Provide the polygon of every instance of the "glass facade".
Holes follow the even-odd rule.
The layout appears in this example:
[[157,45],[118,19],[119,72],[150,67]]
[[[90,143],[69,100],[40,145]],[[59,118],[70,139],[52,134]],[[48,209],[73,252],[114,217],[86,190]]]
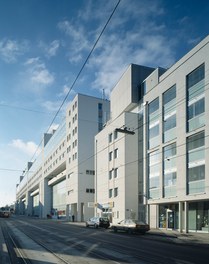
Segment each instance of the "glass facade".
[[159,98],[157,98],[149,104],[148,112],[149,118],[149,147],[150,149],[159,145],[160,140],[159,133]]
[[166,142],[174,139],[175,137],[176,139],[176,85],[174,85],[163,94],[163,141]]
[[38,193],[37,195],[33,196],[32,200],[33,198],[33,208],[32,215],[35,216],[39,216],[39,194]]
[[205,108],[205,69],[204,64],[202,64],[192,72],[191,73],[187,75],[186,79],[187,89],[187,129],[189,132],[194,130],[204,125],[205,123],[205,114],[204,116]]
[[188,220],[188,227],[190,231],[200,231],[209,232],[209,201],[204,201],[206,202],[195,202],[189,203]]
[[159,205],[159,228],[176,229],[180,228],[179,227],[179,208],[178,204],[161,204],[163,205]]
[[187,138],[187,188],[188,194],[200,193],[205,191],[205,135],[203,130],[202,132],[198,133]]
[[176,186],[177,176],[176,157],[176,143],[174,143],[164,147],[163,152],[164,161],[163,162],[163,169],[164,167],[163,174],[163,183],[164,197],[169,197],[176,196]]
[[52,187],[52,214],[54,214],[60,217],[66,216],[66,180],[63,181],[57,184]]
[[149,154],[149,199],[159,198],[160,193],[159,190],[160,169],[160,165],[161,165],[160,161],[159,150],[158,150]]

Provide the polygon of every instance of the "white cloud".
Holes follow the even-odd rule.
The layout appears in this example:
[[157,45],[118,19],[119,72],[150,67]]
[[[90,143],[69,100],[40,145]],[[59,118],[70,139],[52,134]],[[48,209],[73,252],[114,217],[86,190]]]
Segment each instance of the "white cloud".
[[10,146],[19,150],[20,150],[20,151],[32,156],[33,155],[40,152],[40,148],[39,150],[38,147],[35,143],[31,141],[25,142],[23,140],[19,139],[14,139],[10,144]]
[[70,87],[66,85],[64,85],[62,90],[63,91],[59,93],[58,96],[58,97],[62,97],[66,96],[69,92],[70,91]]
[[88,39],[88,33],[81,24],[74,24],[71,22],[66,20],[59,23],[58,24],[58,28],[62,31],[69,37],[69,41],[68,45],[69,49],[69,55],[68,53],[69,60],[71,63],[78,62],[83,59],[82,53],[87,50],[88,51],[89,51],[91,46]]
[[[166,15],[164,8],[161,4],[161,1],[151,0],[143,1],[133,0],[132,5],[127,5],[126,0],[121,2],[98,43],[86,67],[91,70],[91,76],[88,77],[94,80],[92,84],[94,89],[103,90],[104,88],[106,94],[109,94],[113,87],[129,64],[132,63],[153,67],[169,67],[175,60],[173,52],[176,40],[168,38],[166,25],[162,22],[160,18]],[[85,7],[78,14],[78,18],[71,21],[63,21],[58,24],[58,28],[66,34],[70,39],[70,55],[69,62],[75,63],[87,57],[88,53],[93,45],[105,22],[111,13],[114,6],[112,2],[105,3],[105,9],[103,6],[104,2],[98,2],[96,5],[94,1],[87,1]],[[96,25],[94,29],[88,30],[92,24]],[[85,29],[80,25],[85,23]],[[101,10],[105,12],[97,11]]]
[[28,43],[26,40],[22,41],[13,40],[9,39],[4,39],[0,41],[0,56],[2,59],[3,60],[8,63],[12,63],[16,62],[17,58],[23,54],[28,50]]
[[32,58],[28,59],[25,63],[26,66],[28,66],[27,70],[31,81],[34,83],[42,85],[49,85],[53,83],[54,81],[54,77],[52,73],[50,73],[45,64],[37,57],[36,58]]
[[53,102],[55,101],[51,101],[47,100],[49,101],[44,101],[42,104],[43,107],[49,112],[56,112],[59,108],[61,104],[61,101],[57,101]]
[[59,40],[53,40],[51,43],[47,44],[42,41],[39,42],[39,46],[42,50],[43,48],[44,54],[45,52],[46,57],[50,58],[56,56],[59,49],[61,45],[61,41]]
[[48,54],[50,57],[55,56],[60,46],[60,41],[59,40],[55,40],[51,42],[48,50]]

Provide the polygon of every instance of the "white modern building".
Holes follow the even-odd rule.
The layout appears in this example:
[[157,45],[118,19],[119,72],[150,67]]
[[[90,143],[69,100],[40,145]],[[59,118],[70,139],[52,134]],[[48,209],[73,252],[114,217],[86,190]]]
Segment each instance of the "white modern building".
[[[207,37],[180,60],[167,70],[160,68],[150,69],[150,73],[141,80],[139,76],[143,71],[143,67],[138,66],[138,71],[130,71],[134,65],[130,66],[112,92],[111,97],[111,118],[104,129],[96,137],[95,163],[96,177],[96,191],[95,202],[99,205],[95,213],[99,215],[108,214],[113,222],[129,217],[141,220],[146,220],[152,228],[159,228],[174,229],[186,232],[190,231],[209,232],[209,135],[209,104],[205,103],[209,101],[209,37]],[[132,100],[134,86],[138,93],[137,102]],[[136,82],[133,86],[130,80],[134,77]],[[134,135],[126,132],[135,131]]]
[[95,191],[96,189],[95,202],[97,205],[96,214],[101,215],[108,214],[108,216],[113,223],[125,218],[144,219],[145,211],[143,203],[143,163],[138,161],[139,157],[143,158],[143,128],[141,124],[142,117],[139,113],[139,101],[142,94],[140,85],[143,81],[154,69],[142,66],[131,64],[112,91],[110,99],[111,105],[111,117],[104,128],[95,138]]
[[20,178],[20,182],[17,186],[16,193],[17,204],[16,211],[21,214],[33,215],[41,217],[45,217],[49,216],[56,217],[73,217],[77,221],[82,221],[87,219],[94,214],[94,207],[88,205],[94,203],[94,195],[95,191],[94,186],[94,137],[103,127],[109,117],[109,101],[81,94],[77,94],[74,99],[67,108],[66,117],[60,125],[58,129],[51,134],[45,134],[43,139],[42,150],[35,162],[30,162]]
[[148,222],[152,228],[162,228],[179,230],[181,232],[209,232],[209,103],[209,40],[209,35],[169,69],[153,68],[132,64],[128,68],[112,91],[109,101],[78,94],[70,104],[66,112],[66,118],[57,130],[51,135],[45,133],[42,151],[35,163],[29,163],[17,187],[17,208],[20,213],[45,217],[50,214],[69,217],[74,216],[76,221],[83,221],[94,215],[107,215],[113,223],[128,217]]
[[144,96],[143,100],[145,104],[144,119],[144,148],[145,158],[143,159],[144,167],[144,190],[147,200],[149,221],[151,226],[155,227],[175,229],[182,231],[201,231],[209,232],[209,125],[209,37],[207,37],[163,74],[160,76],[158,70],[152,73],[144,82]]

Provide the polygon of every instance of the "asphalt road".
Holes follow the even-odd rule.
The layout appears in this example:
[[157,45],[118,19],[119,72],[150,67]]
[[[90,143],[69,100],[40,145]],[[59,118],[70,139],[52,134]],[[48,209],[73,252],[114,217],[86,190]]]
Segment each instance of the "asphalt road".
[[120,232],[115,233],[108,229],[102,229],[86,228],[85,226],[73,225],[64,222],[49,220],[44,220],[20,217],[15,217],[6,220],[7,224],[15,236],[27,236],[30,241],[21,245],[24,247],[30,246],[30,250],[27,249],[28,259],[31,253],[31,263],[55,263],[52,261],[44,261],[44,259],[35,260],[35,255],[40,256],[40,249],[33,245],[34,241],[46,251],[53,253],[68,263],[73,264],[83,264],[92,263],[90,264],[129,263],[144,264],[148,263],[167,264],[209,264],[209,247],[202,247],[201,245],[191,246],[184,244],[177,244],[164,239],[157,239],[153,236],[136,234],[132,235]]

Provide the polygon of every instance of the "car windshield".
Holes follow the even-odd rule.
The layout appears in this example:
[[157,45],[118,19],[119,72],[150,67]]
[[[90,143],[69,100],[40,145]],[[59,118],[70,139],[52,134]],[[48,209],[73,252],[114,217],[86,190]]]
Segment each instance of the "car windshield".
[[100,218],[101,221],[108,221],[108,218],[102,217],[104,218]]

